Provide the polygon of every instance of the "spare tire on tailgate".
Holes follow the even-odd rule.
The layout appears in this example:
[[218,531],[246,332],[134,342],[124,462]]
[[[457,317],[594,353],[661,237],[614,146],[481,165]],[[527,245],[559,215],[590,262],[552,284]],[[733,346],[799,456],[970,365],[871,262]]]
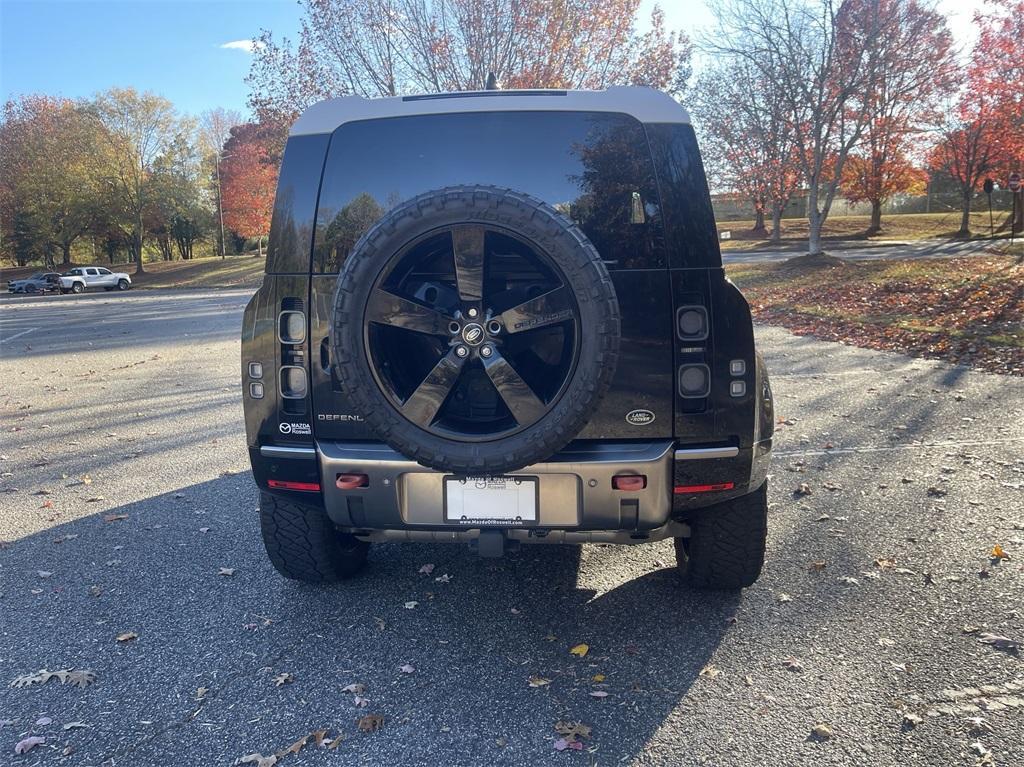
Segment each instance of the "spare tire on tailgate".
[[400,452],[426,466],[465,475],[492,474],[515,470],[547,458],[577,436],[604,394],[616,369],[620,331],[619,310],[614,288],[599,254],[579,228],[548,204],[520,192],[488,186],[442,188],[413,198],[388,213],[358,241],[339,275],[334,304],[331,347],[334,370],[354,408],[381,439]]

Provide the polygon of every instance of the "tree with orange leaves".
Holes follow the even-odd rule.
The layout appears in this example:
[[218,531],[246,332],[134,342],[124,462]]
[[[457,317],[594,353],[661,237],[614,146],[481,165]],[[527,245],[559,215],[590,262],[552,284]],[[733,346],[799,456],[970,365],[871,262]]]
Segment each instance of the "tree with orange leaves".
[[247,81],[251,88],[249,104],[263,123],[288,122],[312,102],[349,93],[370,97],[417,93],[484,89],[489,72],[508,88],[603,88],[610,85],[647,85],[676,93],[682,90],[690,72],[691,43],[682,33],[667,31],[661,10],[655,5],[646,34],[636,30],[640,0],[437,0],[300,0],[304,13],[297,47],[265,30],[256,41],[252,66]]
[[263,133],[259,125],[248,124],[232,128],[230,137],[225,144],[221,172],[224,223],[232,230],[244,237],[257,239],[261,257],[263,239],[269,232],[273,202],[277,179],[277,168],[263,139]]
[[878,16],[877,33],[867,38],[867,64],[875,75],[863,83],[864,89],[855,103],[867,113],[861,145],[850,154],[850,167],[843,169],[843,192],[849,200],[871,202],[871,219],[868,234],[877,234],[882,228],[881,205],[894,194],[924,188],[923,174],[914,167],[908,156],[913,140],[936,122],[943,103],[959,84],[959,67],[954,54],[951,35],[945,17],[918,0],[848,0],[857,3],[870,2]]

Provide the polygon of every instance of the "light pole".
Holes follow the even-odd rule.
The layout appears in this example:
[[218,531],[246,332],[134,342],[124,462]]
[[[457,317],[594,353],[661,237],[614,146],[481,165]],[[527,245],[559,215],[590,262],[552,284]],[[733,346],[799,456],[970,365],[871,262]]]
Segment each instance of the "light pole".
[[220,164],[221,160],[231,157],[233,155],[218,150],[215,163],[216,169],[217,190],[220,233],[220,254],[222,259],[226,258],[225,236],[223,210],[222,193],[220,169]]

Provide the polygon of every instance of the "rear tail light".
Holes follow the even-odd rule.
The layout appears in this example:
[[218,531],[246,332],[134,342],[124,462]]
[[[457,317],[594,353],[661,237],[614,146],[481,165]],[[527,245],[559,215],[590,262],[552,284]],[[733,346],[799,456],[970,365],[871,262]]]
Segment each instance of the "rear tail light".
[[320,491],[320,487],[319,483],[289,481],[270,479],[267,486],[274,489],[281,489],[316,492]]
[[683,306],[677,309],[677,332],[680,338],[685,341],[698,341],[706,339],[708,335],[708,317],[706,307],[693,305],[691,306]]
[[301,344],[305,341],[306,327],[306,319],[304,313],[300,311],[282,311],[279,316],[278,332],[280,341],[286,344]]
[[305,398],[307,391],[307,378],[305,368],[297,366],[282,366],[280,370],[280,392],[282,397],[286,399],[300,399]]
[[707,396],[710,390],[710,372],[707,364],[687,364],[680,367],[678,373],[678,388],[680,396],[684,398],[702,398]]
[[617,475],[612,477],[612,485],[614,490],[633,492],[643,490],[647,484],[647,477],[644,475]]
[[734,482],[727,482],[722,483],[703,485],[674,486],[674,494],[684,494],[699,493],[719,491],[730,490],[734,488]]

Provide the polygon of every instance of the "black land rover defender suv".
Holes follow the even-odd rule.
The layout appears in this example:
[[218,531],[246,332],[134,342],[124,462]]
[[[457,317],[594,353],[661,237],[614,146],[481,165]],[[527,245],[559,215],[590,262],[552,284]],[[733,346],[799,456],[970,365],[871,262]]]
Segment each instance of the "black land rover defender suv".
[[468,542],[487,557],[524,543],[637,543],[673,538],[681,575],[697,586],[735,589],[754,583],[763,563],[766,533],[766,477],[774,427],[772,393],[754,341],[749,305],[724,275],[706,180],[688,113],[666,94],[643,88],[613,88],[603,91],[487,91],[376,99],[345,97],[314,105],[295,122],[284,152],[272,221],[265,280],[245,310],[242,343],[243,392],[251,465],[261,492],[261,529],[270,560],[285,577],[327,582],[354,574],[365,562],[370,542]]

